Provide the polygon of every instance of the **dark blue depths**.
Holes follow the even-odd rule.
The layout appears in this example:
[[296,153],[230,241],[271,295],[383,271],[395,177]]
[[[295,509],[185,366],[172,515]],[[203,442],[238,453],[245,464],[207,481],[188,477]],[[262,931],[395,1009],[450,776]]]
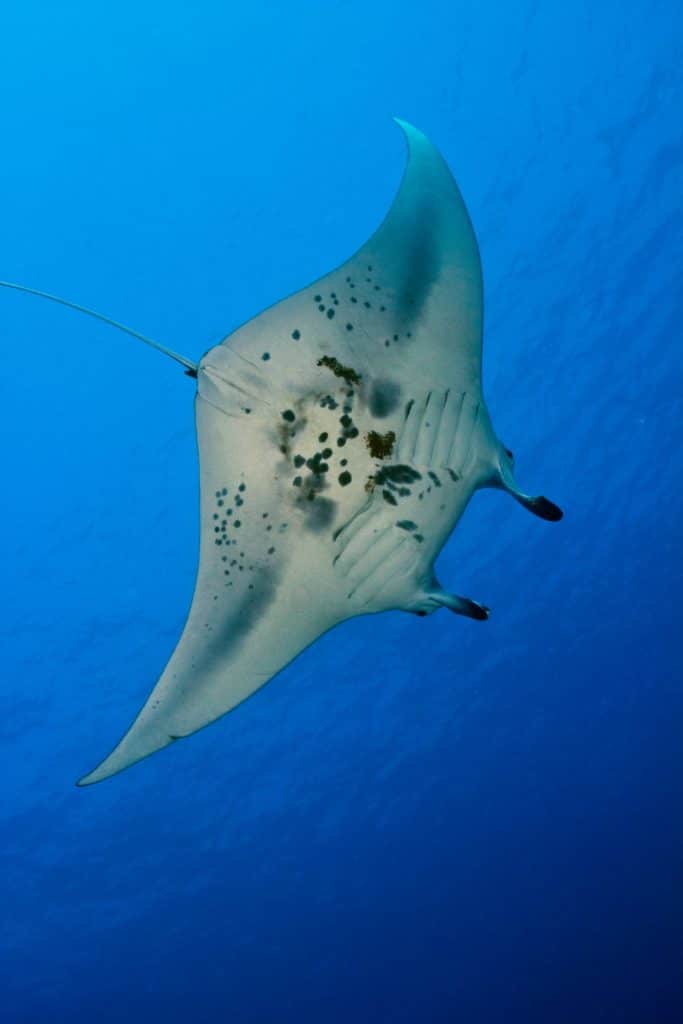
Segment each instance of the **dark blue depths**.
[[166,661],[188,608],[196,557],[197,507],[191,385],[176,366],[121,335],[24,296],[0,294],[2,453],[2,863],[0,987],[3,1021],[330,1021],[679,1021],[682,1017],[683,748],[681,743],[682,279],[681,7],[673,3],[348,2],[233,5],[202,3],[43,4],[30,0],[3,13],[0,53],[3,137],[0,274],[102,309],[194,358],[247,317],[341,262],[378,224],[400,176],[403,144],[389,114],[417,123],[441,147],[458,178],[480,237],[487,292],[485,385],[496,427],[516,454],[520,483],[561,503],[567,515],[558,527],[535,520],[501,493],[478,494],[439,562],[443,581],[494,609],[489,624],[439,614],[425,620],[394,614],[351,622],[326,637],[228,719],[100,786],[78,792],[71,783],[101,758],[129,723]]

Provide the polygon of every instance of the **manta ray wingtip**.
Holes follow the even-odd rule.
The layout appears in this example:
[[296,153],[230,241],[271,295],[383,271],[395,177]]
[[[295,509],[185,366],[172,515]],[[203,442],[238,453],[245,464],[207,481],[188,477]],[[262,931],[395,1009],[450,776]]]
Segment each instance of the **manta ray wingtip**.
[[78,788],[85,788],[104,780],[109,777],[110,773],[101,771],[102,763],[94,769],[76,780],[75,785]]
[[420,137],[424,137],[422,132],[421,132],[411,123],[402,118],[392,115],[392,119],[394,122],[401,130],[405,136],[409,144],[412,138]]

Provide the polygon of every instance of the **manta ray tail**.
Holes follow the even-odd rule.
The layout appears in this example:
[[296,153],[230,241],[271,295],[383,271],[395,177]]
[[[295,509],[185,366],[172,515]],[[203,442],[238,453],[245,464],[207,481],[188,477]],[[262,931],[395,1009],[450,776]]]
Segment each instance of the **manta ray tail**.
[[186,367],[186,373],[193,377],[197,377],[197,366],[194,362],[138,332],[102,314],[81,305],[43,291],[6,281],[0,281],[0,286],[43,298],[90,316],[114,327],[127,334],[140,340],[149,346],[163,353]]

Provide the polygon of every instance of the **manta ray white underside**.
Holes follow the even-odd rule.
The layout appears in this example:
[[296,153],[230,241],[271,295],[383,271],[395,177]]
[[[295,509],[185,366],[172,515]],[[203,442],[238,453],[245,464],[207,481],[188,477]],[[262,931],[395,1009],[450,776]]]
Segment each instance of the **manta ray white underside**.
[[201,518],[200,556],[194,597],[181,638],[165,670],[131,728],[109,756],[79,784],[99,782],[222,716],[256,691],[327,629],[356,615],[396,608],[425,615],[442,606],[475,619],[486,619],[488,610],[474,601],[445,592],[435,579],[433,563],[476,489],[502,487],[542,519],[560,519],[561,511],[545,498],[525,496],[514,483],[512,455],[496,437],[481,389],[482,274],[476,237],[456,183],[436,148],[414,127],[400,121],[410,150],[403,180],[385,221],[360,251],[335,271],[258,315],[193,364],[179,356],[197,382],[195,409],[200,464]]

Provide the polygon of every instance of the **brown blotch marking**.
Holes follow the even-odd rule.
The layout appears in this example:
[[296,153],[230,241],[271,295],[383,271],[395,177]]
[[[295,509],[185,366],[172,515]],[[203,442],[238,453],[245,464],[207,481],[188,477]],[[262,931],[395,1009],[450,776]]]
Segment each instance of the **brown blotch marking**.
[[345,380],[349,384],[360,384],[361,380],[360,376],[355,370],[340,363],[335,357],[324,356],[316,362],[318,366],[324,366],[331,370],[335,376]]
[[365,438],[366,445],[370,453],[373,458],[382,459],[389,457],[392,453],[396,439],[396,435],[394,431],[389,431],[385,434],[381,434],[376,431],[369,431]]

